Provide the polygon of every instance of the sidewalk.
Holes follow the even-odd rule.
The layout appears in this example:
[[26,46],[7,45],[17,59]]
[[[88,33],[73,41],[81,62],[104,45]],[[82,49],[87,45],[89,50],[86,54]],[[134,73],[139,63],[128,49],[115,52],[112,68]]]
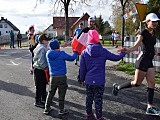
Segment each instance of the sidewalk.
[[[21,46],[23,47],[19,49],[23,49],[25,46],[25,48],[28,47],[28,39],[23,39],[21,42]],[[10,49],[10,43],[8,43],[6,44],[0,45],[0,49]],[[18,48],[17,43],[17,42],[16,40],[14,44],[15,48],[11,48],[13,49]]]

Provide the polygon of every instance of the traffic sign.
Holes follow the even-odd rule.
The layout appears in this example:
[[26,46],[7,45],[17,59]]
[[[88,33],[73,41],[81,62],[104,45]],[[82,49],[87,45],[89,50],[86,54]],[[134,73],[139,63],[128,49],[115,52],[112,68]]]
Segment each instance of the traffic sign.
[[140,21],[142,22],[144,20],[146,12],[148,5],[147,4],[137,3],[136,2],[136,7],[139,17]]

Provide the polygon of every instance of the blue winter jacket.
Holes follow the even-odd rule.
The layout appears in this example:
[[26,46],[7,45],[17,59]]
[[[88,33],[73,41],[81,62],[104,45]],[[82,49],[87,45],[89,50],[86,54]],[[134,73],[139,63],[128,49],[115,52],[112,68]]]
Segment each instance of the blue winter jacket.
[[82,51],[80,63],[80,81],[84,82],[84,80],[86,84],[97,86],[95,85],[105,85],[105,66],[106,60],[117,61],[121,59],[125,56],[125,52],[118,54],[117,55],[110,52],[106,49],[104,48],[99,44],[89,44],[86,49]]
[[75,52],[72,56],[68,54],[63,51],[60,51],[52,50],[51,49],[47,51],[46,56],[48,64],[49,70],[50,75],[54,76],[58,76],[65,75],[67,72],[66,65],[66,61],[65,63],[66,59],[68,61],[74,61],[77,57],[78,54],[76,53]]

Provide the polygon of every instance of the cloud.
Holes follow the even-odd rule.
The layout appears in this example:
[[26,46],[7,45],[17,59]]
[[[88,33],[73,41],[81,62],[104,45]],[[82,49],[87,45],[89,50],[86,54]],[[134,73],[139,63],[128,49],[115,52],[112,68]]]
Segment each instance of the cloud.
[[[63,14],[60,15],[59,11],[58,10],[56,14],[53,14],[52,7],[54,2],[52,3],[51,4],[51,0],[45,0],[42,4],[38,3],[37,6],[36,5],[36,1],[38,0],[1,0],[0,9],[0,16],[6,18],[10,21],[21,30],[22,33],[25,33],[28,29],[30,25],[34,24],[35,26],[36,31],[42,31],[46,29],[47,27],[53,23],[53,16],[63,16]],[[76,16],[74,17],[78,17],[82,16],[82,14],[87,12],[89,15],[93,16],[97,15],[96,16],[102,15],[102,18],[104,18],[104,20],[108,20],[109,17],[111,13],[111,9],[109,6],[109,4],[105,5],[99,4],[98,3],[99,0],[92,0],[92,3],[90,7],[85,6],[85,5],[77,7],[79,8],[74,7],[74,12],[70,12],[69,10],[69,17]],[[106,0],[102,0],[104,1]],[[108,0],[110,1],[112,0]],[[35,5],[36,7],[35,9]]]

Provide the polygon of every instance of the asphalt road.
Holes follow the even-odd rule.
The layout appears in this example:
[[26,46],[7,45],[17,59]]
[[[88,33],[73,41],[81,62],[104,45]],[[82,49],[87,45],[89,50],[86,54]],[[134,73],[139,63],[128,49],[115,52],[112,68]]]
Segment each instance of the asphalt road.
[[[34,106],[35,88],[33,80],[33,76],[29,74],[29,70],[31,58],[27,48],[23,48],[19,49],[18,48],[12,49],[6,49],[0,50],[0,120],[59,120],[58,115],[57,117],[58,111],[58,99],[57,93],[53,100],[52,109],[51,114],[47,116],[43,114],[43,109]],[[128,89],[120,91],[119,95],[117,97],[112,95],[111,90],[112,92],[112,84],[116,82],[117,83],[122,83],[126,81],[123,77],[120,77],[114,74],[111,74],[113,70],[108,67],[114,64],[113,62],[107,62],[106,73],[106,84],[104,96],[103,109],[103,114],[106,120],[160,120],[160,116],[149,116],[145,115],[146,105],[146,87],[147,86],[143,85],[137,88]],[[69,109],[70,113],[61,119],[68,120],[83,120],[86,118],[85,107],[85,88],[79,85],[76,79],[78,72],[78,66],[74,65],[74,62],[67,62],[68,74],[67,72],[68,80],[68,85],[69,85],[66,97],[65,107]],[[155,91],[155,97],[154,102],[156,107],[160,108],[160,94]],[[68,53],[72,53],[70,48],[64,48]],[[112,51],[114,51],[112,47],[107,48]]]

